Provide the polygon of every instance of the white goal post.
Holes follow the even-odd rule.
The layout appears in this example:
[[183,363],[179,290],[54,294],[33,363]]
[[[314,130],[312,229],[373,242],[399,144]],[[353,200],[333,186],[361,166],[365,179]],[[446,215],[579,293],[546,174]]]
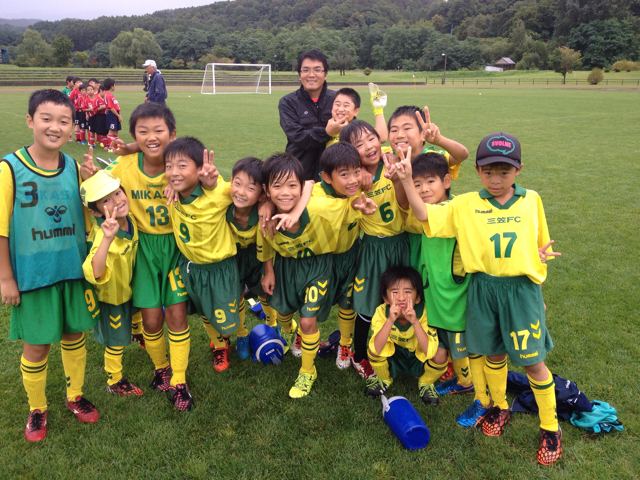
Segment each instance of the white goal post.
[[201,90],[201,94],[229,94],[252,93],[271,94],[271,64],[242,64],[220,63],[209,63],[206,65]]

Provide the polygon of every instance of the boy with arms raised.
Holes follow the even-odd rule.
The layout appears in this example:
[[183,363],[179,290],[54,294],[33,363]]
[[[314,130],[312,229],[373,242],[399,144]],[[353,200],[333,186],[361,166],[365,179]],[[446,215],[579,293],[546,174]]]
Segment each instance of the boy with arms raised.
[[425,205],[413,186],[410,161],[402,161],[398,172],[416,218],[421,221],[428,237],[456,238],[459,243],[464,270],[471,274],[468,293],[467,318],[467,343],[470,354],[486,355],[485,376],[490,394],[475,402],[461,417],[468,417],[471,426],[481,423],[483,432],[491,437],[501,435],[510,413],[506,399],[507,353],[513,363],[525,368],[538,405],[541,424],[541,439],[536,458],[540,464],[549,465],[558,460],[562,455],[561,435],[556,414],[554,379],[543,361],[553,345],[545,323],[545,312],[541,288],[547,272],[546,259],[560,255],[549,250],[551,243],[543,207],[539,195],[514,183],[522,168],[520,144],[516,138],[506,133],[495,133],[484,138],[477,149],[476,168],[484,188],[480,192],[460,195],[449,202],[435,205]]
[[33,131],[34,143],[4,157],[0,162],[0,286],[3,303],[11,305],[10,340],[24,340],[21,369],[30,409],[25,435],[29,441],[43,440],[47,434],[47,403],[45,393],[48,356],[51,344],[60,341],[63,365],[67,379],[66,405],[81,422],[95,422],[99,416],[97,410],[82,394],[86,362],[85,332],[95,324],[99,309],[91,286],[86,283],[82,270],[82,263],[86,255],[85,228],[90,222],[83,209],[79,193],[80,168],[72,158],[60,152],[73,128],[73,105],[61,91],[49,89],[35,91],[30,97],[27,124]]
[[122,374],[122,360],[125,346],[131,342],[131,328],[133,312],[131,283],[139,240],[136,222],[129,214],[129,201],[119,181],[109,172],[101,170],[83,183],[80,192],[84,204],[96,218],[87,239],[89,253],[83,265],[86,280],[95,286],[101,313],[99,322],[94,328],[94,339],[105,346],[105,370],[108,375],[106,391],[119,396],[142,395],[142,390],[129,382]]

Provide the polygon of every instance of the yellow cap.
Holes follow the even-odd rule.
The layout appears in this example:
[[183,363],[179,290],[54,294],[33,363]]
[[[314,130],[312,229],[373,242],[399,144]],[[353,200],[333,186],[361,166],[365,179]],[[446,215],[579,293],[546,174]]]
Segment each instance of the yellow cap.
[[82,183],[80,189],[80,194],[83,204],[88,207],[88,203],[97,201],[105,197],[119,188],[121,184],[119,179],[115,178],[111,173],[104,170],[100,170],[93,176]]

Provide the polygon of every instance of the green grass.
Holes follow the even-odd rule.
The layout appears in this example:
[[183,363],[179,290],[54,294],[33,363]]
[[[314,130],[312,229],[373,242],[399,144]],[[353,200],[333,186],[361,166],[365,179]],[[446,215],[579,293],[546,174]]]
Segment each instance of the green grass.
[[[31,445],[22,436],[28,408],[19,370],[20,342],[8,342],[9,307],[0,306],[0,378],[3,393],[0,402],[0,462],[7,477],[82,477],[233,478],[464,478],[638,478],[640,474],[640,389],[638,380],[640,296],[638,261],[640,204],[637,193],[640,165],[637,160],[638,92],[524,88],[499,89],[470,87],[463,89],[389,89],[388,115],[400,104],[427,104],[442,133],[465,144],[471,151],[452,190],[457,194],[481,187],[472,164],[476,147],[482,136],[495,131],[508,131],[521,139],[524,167],[518,183],[539,192],[544,202],[551,235],[563,257],[553,262],[543,289],[547,306],[547,324],[556,347],[546,359],[551,371],[576,382],[589,398],[605,401],[617,408],[625,433],[593,436],[564,422],[564,458],[552,468],[537,466],[538,417],[515,413],[502,438],[487,438],[478,430],[465,430],[455,425],[455,417],[467,407],[472,397],[442,399],[440,408],[427,408],[418,400],[416,379],[401,376],[389,393],[408,397],[423,416],[433,436],[427,449],[413,453],[403,448],[382,420],[380,403],[363,397],[364,382],[352,371],[337,371],[331,359],[317,359],[319,378],[309,398],[294,401],[287,398],[301,361],[287,355],[281,367],[269,367],[232,357],[230,370],[219,375],[212,371],[207,336],[197,320],[191,318],[192,344],[188,381],[197,404],[187,415],[175,412],[163,395],[146,388],[142,399],[118,399],[104,392],[103,347],[89,339],[85,394],[100,408],[101,419],[94,425],[82,425],[63,407],[64,381],[58,346],[51,348],[48,382],[49,436],[43,444]],[[216,152],[216,164],[226,178],[234,161],[248,155],[263,157],[284,149],[286,141],[278,123],[277,103],[284,90],[271,95],[209,96],[177,91],[170,93],[169,104],[177,118],[179,135],[195,135]],[[0,143],[7,154],[33,141],[24,121],[28,94],[0,91]],[[145,388],[148,384],[152,367],[147,354],[134,344],[126,349],[124,372],[131,381]],[[142,98],[142,92],[116,92],[126,117]],[[86,148],[69,143],[63,150],[79,160]],[[338,325],[334,316],[320,328],[323,340]],[[360,118],[372,122],[371,108],[365,100]]]

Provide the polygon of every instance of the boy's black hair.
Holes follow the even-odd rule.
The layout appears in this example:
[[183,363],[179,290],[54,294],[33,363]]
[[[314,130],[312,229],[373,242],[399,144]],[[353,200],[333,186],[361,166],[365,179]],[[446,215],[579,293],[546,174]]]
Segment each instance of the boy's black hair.
[[[175,118],[171,110],[166,105],[155,102],[145,102],[136,107],[131,114],[129,121],[129,134],[135,139],[135,128],[138,121],[147,118],[163,118],[170,132],[176,131],[176,123]],[[201,158],[204,147],[202,148],[200,158]]]
[[75,83],[75,79],[76,77],[72,75],[68,75],[66,78],[66,83],[73,82]]
[[178,154],[182,154],[192,160],[196,165],[199,168],[203,166],[203,152],[205,148],[204,144],[194,137],[187,136],[179,138],[168,144],[163,153],[163,158],[165,162]]
[[82,82],[82,79],[80,77],[76,76],[75,78],[74,76],[74,83],[78,82],[78,81]]
[[103,85],[100,85],[98,88],[98,92],[105,91],[106,91],[106,90]]
[[338,95],[342,95],[346,96],[350,98],[354,105],[355,109],[359,109],[361,105],[361,99],[359,94],[352,88],[348,87],[345,87],[338,90],[334,98],[337,98]]
[[102,84],[104,86],[105,90],[106,91],[110,90],[112,86],[114,86],[116,82],[113,78],[106,78]]
[[399,266],[393,266],[384,272],[380,278],[380,295],[388,300],[387,294],[387,290],[403,280],[409,281],[417,293],[418,297],[424,303],[424,295],[422,279],[418,271],[411,267]]
[[52,103],[56,105],[66,106],[70,109],[72,120],[74,117],[75,109],[72,103],[66,95],[59,90],[51,89],[43,89],[35,91],[31,94],[28,105],[28,114],[33,118],[38,107],[44,103]]
[[304,169],[302,164],[297,158],[290,154],[286,153],[276,153],[265,160],[262,173],[263,177],[263,182],[267,187],[276,182],[287,179],[292,176],[299,180],[302,187],[304,183]]
[[253,157],[245,157],[245,158],[238,160],[234,165],[232,169],[232,178],[242,172],[246,173],[260,188],[262,188],[263,180],[263,162],[259,158]]
[[341,128],[339,138],[340,142],[345,142],[355,144],[360,137],[368,133],[374,134],[379,140],[380,136],[373,126],[366,122],[361,120],[354,120],[347,125]]
[[88,81],[88,83],[94,82],[95,83],[100,83],[98,79],[94,78],[90,78]]
[[87,86],[88,85],[83,83],[78,87],[79,91],[86,90]]
[[322,62],[323,66],[324,72],[327,73],[329,68],[327,58],[323,53],[316,49],[312,49],[304,52],[299,55],[298,60],[298,64],[297,68],[299,75],[301,72],[301,65],[305,59],[310,59]]
[[[93,201],[95,202],[89,202],[87,206],[90,210],[92,210],[96,212],[99,212],[99,209],[97,207],[97,201]],[[122,185],[121,186],[120,184],[119,189],[122,190],[126,197],[126,191]]]
[[420,132],[422,128],[420,124],[416,119],[415,112],[419,112],[424,122],[426,120],[424,110],[416,106],[402,106],[397,108],[391,116],[388,121],[387,127],[390,131],[390,127],[393,120],[400,116],[406,115],[412,118],[416,123]]
[[320,170],[329,175],[334,171],[341,167],[354,168],[362,168],[362,162],[358,151],[354,146],[347,142],[340,141],[329,146],[322,154],[320,160]]
[[[436,152],[428,152],[417,155],[411,162],[412,168],[412,178],[423,177],[421,178],[434,177],[439,177],[443,182],[446,175],[449,174],[449,168],[448,163],[444,155]],[[446,195],[449,197],[450,189],[446,189]]]
[[484,167],[496,167],[509,169],[514,168],[517,170],[519,169],[513,165],[506,162],[496,162],[481,166],[477,166],[476,164],[476,168],[480,168],[481,172]]

